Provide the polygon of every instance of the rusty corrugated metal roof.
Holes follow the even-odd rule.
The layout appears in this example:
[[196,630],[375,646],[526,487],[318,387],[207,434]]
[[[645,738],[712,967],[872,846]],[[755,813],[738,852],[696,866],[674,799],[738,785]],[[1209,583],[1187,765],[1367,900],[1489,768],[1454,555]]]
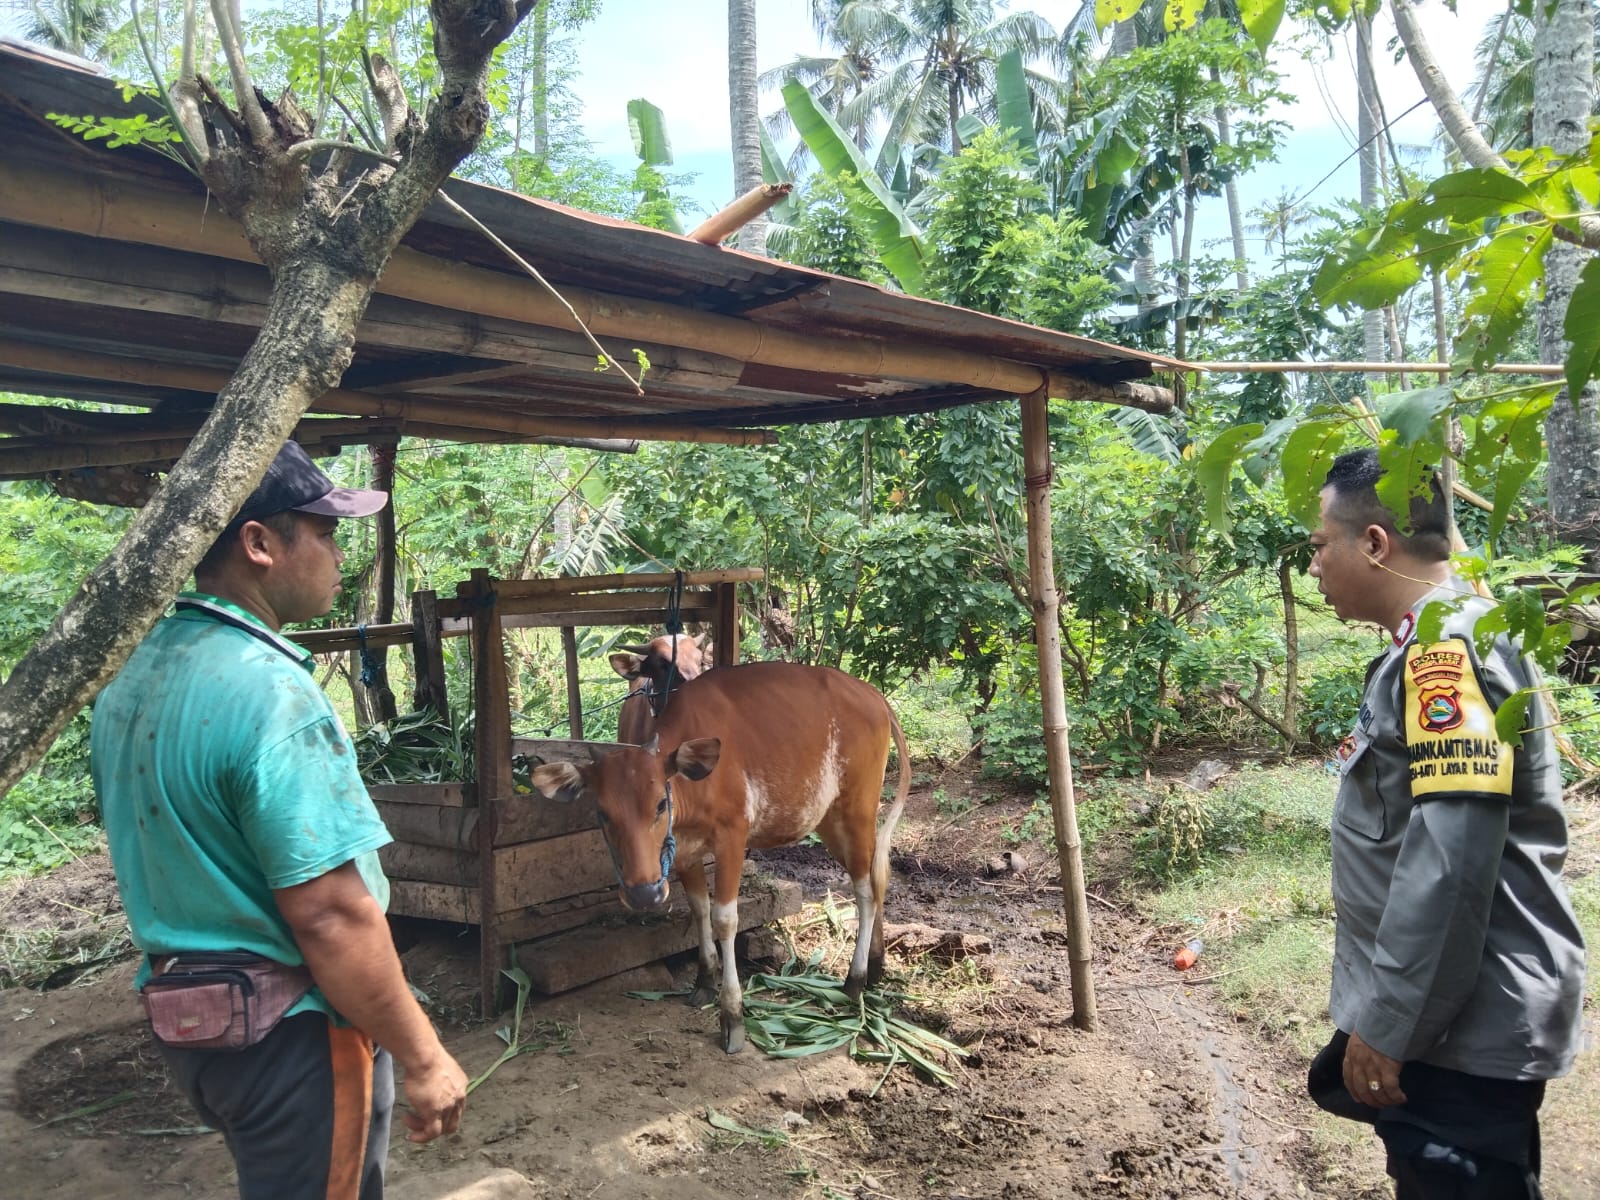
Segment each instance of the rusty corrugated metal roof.
[[[866,284],[468,182],[451,181],[448,193],[560,287],[614,305],[727,318],[757,336],[802,335],[834,348],[801,361],[714,351],[667,337],[659,320],[602,339],[619,358],[636,346],[651,359],[644,397],[595,369],[595,353],[579,332],[429,301],[427,293],[383,294],[392,266],[362,323],[343,389],[386,399],[385,432],[425,405],[434,416],[451,409],[594,422],[597,437],[613,426],[647,432],[654,428],[738,429],[922,411],[1003,397],[1006,391],[904,369],[904,352],[965,352],[1014,365],[1113,385],[1175,366],[1168,359],[907,296]],[[28,47],[0,41],[0,152],[7,172],[45,172],[67,190],[92,189],[105,205],[129,190],[170,208],[171,223],[109,238],[71,225],[0,184],[0,388],[159,409],[164,414],[205,408],[216,390],[196,368],[230,372],[249,345],[269,292],[268,272],[253,260],[170,237],[170,228],[228,220],[209,209],[198,181],[175,164],[145,150],[110,151],[56,127],[49,112],[112,114],[123,104],[112,80]],[[521,278],[516,267],[465,220],[437,201],[403,243],[445,272],[490,272],[473,279]],[[897,370],[862,369],[873,346],[902,352]],[[13,425],[29,445],[46,444],[49,436]]]

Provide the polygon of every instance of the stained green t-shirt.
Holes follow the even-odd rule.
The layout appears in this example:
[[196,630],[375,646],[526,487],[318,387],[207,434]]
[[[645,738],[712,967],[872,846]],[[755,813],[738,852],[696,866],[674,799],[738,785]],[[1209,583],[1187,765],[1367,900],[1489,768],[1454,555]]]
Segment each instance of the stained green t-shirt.
[[[147,955],[135,985],[149,977],[149,956],[208,950],[248,950],[290,965],[304,961],[271,892],[310,881],[352,860],[380,906],[387,908],[389,890],[375,850],[391,840],[358,773],[353,744],[311,673],[311,657],[242,608],[203,593],[184,593],[174,614],[159,623],[95,702],[91,732],[92,770],[114,867],[134,941]],[[290,1011],[334,1011],[316,989]]]

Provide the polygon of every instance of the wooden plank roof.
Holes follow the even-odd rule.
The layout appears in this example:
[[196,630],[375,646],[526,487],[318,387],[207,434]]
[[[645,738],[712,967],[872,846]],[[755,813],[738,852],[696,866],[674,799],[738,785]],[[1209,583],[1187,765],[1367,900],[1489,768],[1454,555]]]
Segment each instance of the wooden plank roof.
[[[595,351],[564,313],[473,225],[438,201],[413,230],[378,285],[342,386],[312,410],[337,419],[318,423],[312,437],[330,447],[415,432],[467,441],[645,438],[746,442],[768,441],[767,427],[923,411],[1002,398],[1047,386],[1053,395],[1162,407],[1161,392],[1132,382],[1177,365],[1168,359],[973,312],[489,187],[452,180],[447,192],[568,295],[614,356],[629,363],[636,347],[650,358],[642,397],[614,372],[597,372]],[[0,40],[0,389],[130,406],[144,412],[70,417],[0,406],[0,479],[80,465],[171,462],[252,340],[270,283],[235,224],[207,203],[197,179],[148,149],[109,150],[58,128],[46,114],[114,114],[124,107],[117,84],[86,65]]]

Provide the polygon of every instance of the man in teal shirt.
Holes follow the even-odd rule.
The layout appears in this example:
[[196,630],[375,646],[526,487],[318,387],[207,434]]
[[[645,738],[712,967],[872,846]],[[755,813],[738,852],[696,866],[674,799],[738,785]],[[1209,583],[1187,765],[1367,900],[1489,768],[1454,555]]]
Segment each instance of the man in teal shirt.
[[236,1161],[242,1200],[380,1200],[394,1088],[390,1055],[402,1065],[411,1140],[424,1141],[456,1129],[465,1100],[465,1075],[442,1046],[403,978],[384,915],[389,892],[375,852],[390,839],[356,770],[353,745],[311,674],[311,657],[280,634],[281,627],[328,613],[341,586],[337,519],[375,514],[388,500],[384,493],[337,488],[292,441],[195,571],[197,591],[183,594],[96,702],[92,731],[92,766],[118,882],[134,940],[147,955],[135,983],[141,986],[174,955],[246,951],[278,963],[308,967],[315,985],[261,1043],[236,1051],[161,1048],[175,1077],[206,1121],[223,1131]]

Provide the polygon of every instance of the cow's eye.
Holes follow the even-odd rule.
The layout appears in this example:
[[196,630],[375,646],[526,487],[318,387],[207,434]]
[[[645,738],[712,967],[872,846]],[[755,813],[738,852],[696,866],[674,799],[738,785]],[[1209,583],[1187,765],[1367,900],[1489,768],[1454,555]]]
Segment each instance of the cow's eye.
[[664,814],[667,810],[669,801],[667,797],[663,797],[658,803],[657,812],[658,817]]

